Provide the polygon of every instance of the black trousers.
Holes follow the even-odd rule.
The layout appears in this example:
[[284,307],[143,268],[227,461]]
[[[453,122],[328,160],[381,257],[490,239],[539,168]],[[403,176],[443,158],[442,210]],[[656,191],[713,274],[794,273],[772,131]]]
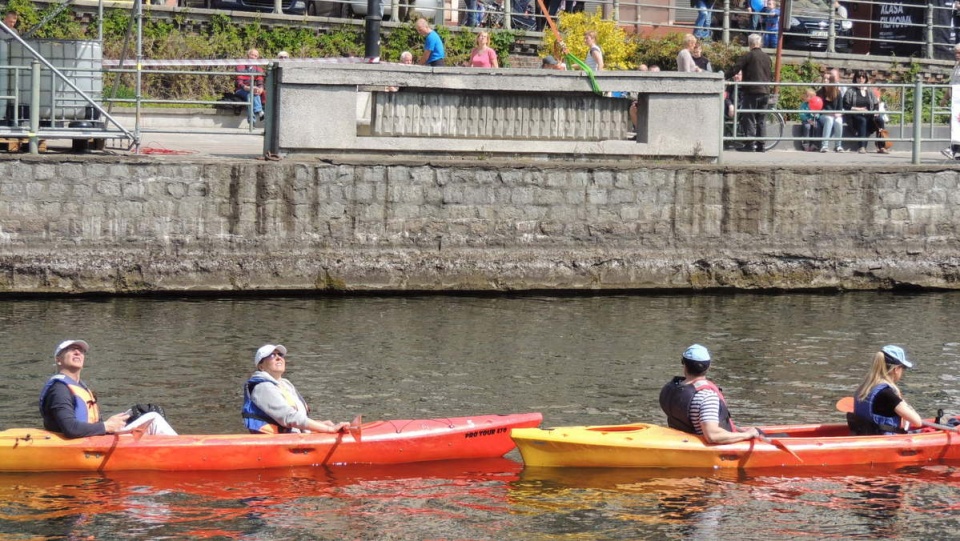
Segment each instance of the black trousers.
[[[743,133],[746,138],[752,136],[760,138],[765,137],[765,112],[759,112],[757,113],[742,113],[741,118],[741,122],[743,126]],[[758,94],[744,93],[741,100],[743,109],[767,109],[768,98],[767,94]],[[758,140],[754,144],[761,147],[765,142]],[[747,140],[746,145],[752,144]]]

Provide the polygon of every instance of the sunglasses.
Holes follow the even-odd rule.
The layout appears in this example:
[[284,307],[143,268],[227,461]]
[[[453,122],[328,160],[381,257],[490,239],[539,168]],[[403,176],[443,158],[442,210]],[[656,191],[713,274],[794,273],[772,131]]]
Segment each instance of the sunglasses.
[[284,355],[277,352],[274,352],[267,356],[262,359],[262,361],[272,360],[276,357],[285,358],[285,356]]

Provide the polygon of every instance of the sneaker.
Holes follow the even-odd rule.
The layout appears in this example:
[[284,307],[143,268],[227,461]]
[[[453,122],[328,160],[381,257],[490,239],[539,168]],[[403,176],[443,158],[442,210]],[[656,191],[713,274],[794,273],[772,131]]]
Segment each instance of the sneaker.
[[866,149],[862,147],[861,146],[858,150],[858,154],[864,154],[866,153]]
[[830,150],[825,146],[824,146],[820,148],[820,152],[822,153],[826,153]]
[[838,146],[837,148],[836,146],[835,152],[840,153],[844,153],[849,152],[845,148]]
[[257,120],[261,122],[264,120],[265,114],[262,110],[261,112],[260,112],[256,114]]
[[949,159],[956,159],[956,157],[953,152],[952,148],[946,148],[941,150],[941,154]]

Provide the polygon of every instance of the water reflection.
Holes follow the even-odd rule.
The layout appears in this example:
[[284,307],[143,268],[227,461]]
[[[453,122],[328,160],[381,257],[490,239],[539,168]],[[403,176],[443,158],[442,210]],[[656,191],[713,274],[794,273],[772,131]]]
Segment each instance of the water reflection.
[[[411,527],[420,532],[435,530],[442,538],[444,529],[460,529],[475,523],[491,529],[489,515],[506,513],[506,485],[518,477],[521,465],[507,458],[470,461],[452,461],[388,467],[376,466],[177,474],[166,472],[119,472],[101,475],[81,474],[0,474],[0,534],[18,532],[44,537],[113,537],[102,532],[125,532],[134,537],[239,537],[337,539],[354,536],[351,532],[402,533]],[[486,538],[495,538],[496,526]]]
[[[428,418],[503,412],[540,411],[549,426],[665,421],[656,400],[661,386],[680,370],[679,355],[690,342],[705,343],[717,359],[710,375],[721,385],[738,421],[743,425],[843,421],[834,404],[855,389],[873,353],[884,343],[901,343],[919,364],[904,380],[903,391],[923,414],[960,412],[960,343],[955,326],[960,317],[960,294],[859,293],[835,295],[690,295],[686,296],[326,298],[32,300],[0,301],[0,341],[6,353],[0,361],[0,428],[40,426],[36,395],[53,370],[52,348],[63,338],[84,338],[93,344],[83,375],[97,392],[106,414],[140,402],[162,404],[175,429],[183,433],[239,433],[241,386],[252,370],[253,349],[264,343],[283,343],[291,350],[287,372],[319,417],[346,420],[362,413],[365,420]],[[498,465],[461,466],[450,471],[322,470],[183,475],[141,474],[98,476],[0,476],[0,537],[103,538],[466,539],[621,539],[938,538],[960,526],[955,518],[960,495],[955,468],[935,466],[914,469],[736,473],[593,472],[537,473],[508,460]]]
[[[536,521],[543,516],[551,517],[544,529],[575,535],[580,532],[599,531],[604,538],[631,538],[623,533],[637,527],[644,534],[637,538],[651,539],[669,537],[704,539],[827,538],[912,538],[930,526],[921,520],[904,527],[907,521],[927,514],[955,524],[952,513],[941,507],[929,507],[925,500],[960,496],[960,470],[953,466],[933,465],[921,467],[895,468],[865,466],[849,468],[811,468],[750,474],[733,471],[610,469],[525,468],[518,480],[511,483],[510,503]],[[752,531],[741,531],[747,524]]]

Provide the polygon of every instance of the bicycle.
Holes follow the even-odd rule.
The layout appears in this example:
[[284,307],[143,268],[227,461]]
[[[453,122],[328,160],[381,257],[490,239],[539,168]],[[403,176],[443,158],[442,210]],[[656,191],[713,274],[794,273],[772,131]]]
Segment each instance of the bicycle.
[[[765,150],[768,151],[776,147],[779,143],[783,136],[786,123],[782,114],[776,111],[769,111],[764,115],[765,129],[764,133],[766,137],[776,137],[776,139],[770,139],[763,141]],[[743,124],[741,119],[737,119],[737,137],[744,137],[745,135],[742,130]],[[731,125],[733,124],[733,120],[726,120],[724,134],[729,134]],[[746,142],[743,141],[733,141],[734,147],[741,146]]]

